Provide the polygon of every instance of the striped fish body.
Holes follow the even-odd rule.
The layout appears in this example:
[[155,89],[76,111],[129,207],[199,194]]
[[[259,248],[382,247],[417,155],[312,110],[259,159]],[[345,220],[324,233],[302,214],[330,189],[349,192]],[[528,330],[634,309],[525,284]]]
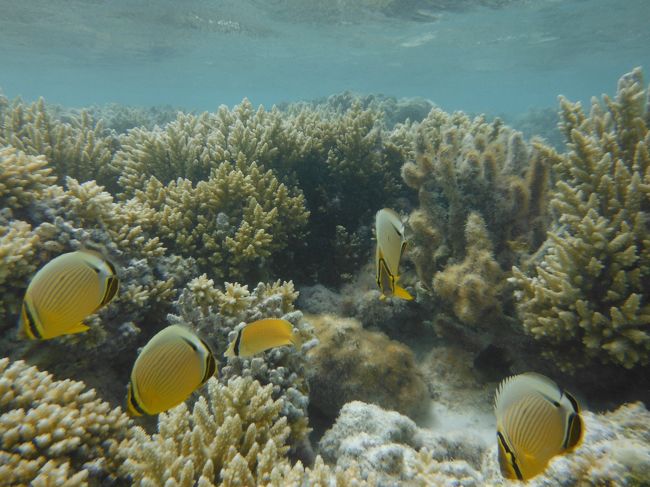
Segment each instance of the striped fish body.
[[63,335],[82,332],[89,329],[81,321],[110,302],[117,293],[119,282],[115,274],[115,268],[110,262],[93,252],[83,250],[64,254],[55,258],[38,271],[31,281],[26,291],[19,321],[20,332],[29,339],[48,339]]
[[543,472],[552,458],[575,448],[581,440],[583,428],[578,405],[573,397],[561,389],[551,380],[539,374],[528,373],[506,379],[499,387],[495,401],[495,413],[497,417],[497,434],[499,463],[503,477],[510,479],[527,480]]
[[297,346],[300,342],[298,338],[294,333],[292,324],[286,320],[271,318],[266,318],[248,324],[239,331],[236,338],[229,346],[224,355],[230,357],[238,356],[243,358],[252,356],[270,349],[281,346],[293,344]]
[[397,276],[399,265],[406,243],[404,235],[404,226],[399,217],[392,209],[385,208],[377,212],[375,226],[378,252],[384,260],[389,273],[393,276]]
[[399,277],[398,272],[399,264],[407,243],[404,236],[404,226],[399,217],[393,210],[385,208],[377,212],[375,226],[377,244],[376,249],[376,282],[382,294],[381,298],[396,297],[407,300],[414,299],[411,295],[397,284]]
[[127,412],[133,416],[158,414],[182,403],[197,389],[203,385],[216,371],[216,363],[208,346],[190,331],[180,326],[172,325],[159,332],[142,349],[133,366],[127,397]]

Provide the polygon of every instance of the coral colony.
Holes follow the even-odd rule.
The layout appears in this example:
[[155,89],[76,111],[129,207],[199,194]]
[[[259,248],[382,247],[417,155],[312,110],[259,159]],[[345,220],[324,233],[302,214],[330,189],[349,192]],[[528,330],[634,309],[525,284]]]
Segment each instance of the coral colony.
[[[650,110],[640,68],[621,77],[616,96],[593,100],[590,112],[561,97],[559,127],[566,145],[556,150],[540,138],[527,139],[501,121],[432,109],[418,120],[395,121],[395,103],[377,101],[372,107],[342,96],[323,103],[256,110],[249,101],[211,113],[167,113],[114,106],[71,112],[38,101],[32,104],[0,97],[0,331],[0,468],[1,485],[284,486],[505,485],[504,472],[523,479],[522,439],[513,433],[530,427],[509,415],[509,405],[533,401],[553,380],[500,396],[500,444],[491,405],[499,381],[528,370],[548,375],[576,394],[576,399],[557,389],[565,417],[580,424],[574,435],[533,466],[529,485],[647,485],[650,468],[650,415],[643,404],[610,396],[605,414],[589,410],[589,388],[620,388],[647,375],[650,352]],[[30,281],[52,259],[93,245],[114,268],[120,288],[83,320],[83,333],[17,337],[16,327]],[[124,412],[130,373],[141,347],[170,324],[181,328],[176,341],[207,357],[189,399],[156,415],[131,418]],[[296,346],[278,346],[249,357],[223,356],[228,347],[239,350],[244,325],[271,317]],[[373,231],[376,212],[389,207],[392,227],[399,230],[398,249],[384,247],[384,297],[377,288]],[[426,426],[426,416],[439,405],[461,414],[469,406],[493,418],[455,432]],[[413,302],[392,296],[392,278],[396,277]],[[29,299],[55,306],[46,291],[30,291]],[[340,287],[340,295],[313,284]],[[251,350],[269,349],[256,341]],[[264,340],[257,330],[250,340]]]

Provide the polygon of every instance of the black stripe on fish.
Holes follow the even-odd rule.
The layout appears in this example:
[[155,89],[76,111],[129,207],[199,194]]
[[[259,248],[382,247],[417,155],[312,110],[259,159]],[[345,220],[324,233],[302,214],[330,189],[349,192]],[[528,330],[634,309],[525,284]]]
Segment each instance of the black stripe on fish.
[[145,415],[147,414],[143,409],[138,403],[134,392],[133,385],[131,382],[129,385],[129,392],[128,396],[130,399],[130,404],[135,411],[141,415]]
[[509,447],[503,436],[501,432],[497,431],[497,436],[499,442],[503,448],[508,454],[510,458],[510,462],[514,470],[518,480],[523,480],[523,476],[517,463],[515,455]]
[[113,276],[109,276],[105,282],[105,286],[106,290],[100,304],[100,308],[105,305],[112,300],[115,295],[116,295],[119,283],[118,279]]
[[25,310],[26,321],[25,325],[34,338],[40,339],[42,338],[42,334],[38,329],[34,318],[33,313],[26,301],[23,305]]
[[239,356],[240,350],[240,344],[242,336],[243,329],[240,329],[237,335],[234,346],[234,350],[235,356]]

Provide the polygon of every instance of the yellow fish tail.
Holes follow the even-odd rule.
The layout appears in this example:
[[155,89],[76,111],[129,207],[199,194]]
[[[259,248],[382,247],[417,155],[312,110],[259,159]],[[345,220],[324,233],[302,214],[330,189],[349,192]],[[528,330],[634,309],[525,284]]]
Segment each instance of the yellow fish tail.
[[298,332],[297,331],[293,331],[290,337],[290,340],[294,347],[298,350],[300,350],[302,346],[303,342],[303,341]]
[[407,291],[403,288],[397,285],[395,285],[394,292],[394,296],[400,298],[400,299],[409,300],[409,301],[414,299],[412,295]]

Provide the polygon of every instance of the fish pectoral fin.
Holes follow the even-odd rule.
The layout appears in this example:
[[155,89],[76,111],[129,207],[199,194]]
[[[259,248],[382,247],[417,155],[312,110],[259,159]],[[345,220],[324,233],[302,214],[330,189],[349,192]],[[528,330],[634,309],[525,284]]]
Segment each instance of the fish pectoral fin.
[[66,334],[73,334],[85,332],[89,330],[90,328],[82,322],[80,322],[75,325],[66,331]]
[[414,299],[412,295],[407,291],[403,288],[397,285],[395,285],[394,292],[394,296],[405,300],[409,300],[409,301]]

